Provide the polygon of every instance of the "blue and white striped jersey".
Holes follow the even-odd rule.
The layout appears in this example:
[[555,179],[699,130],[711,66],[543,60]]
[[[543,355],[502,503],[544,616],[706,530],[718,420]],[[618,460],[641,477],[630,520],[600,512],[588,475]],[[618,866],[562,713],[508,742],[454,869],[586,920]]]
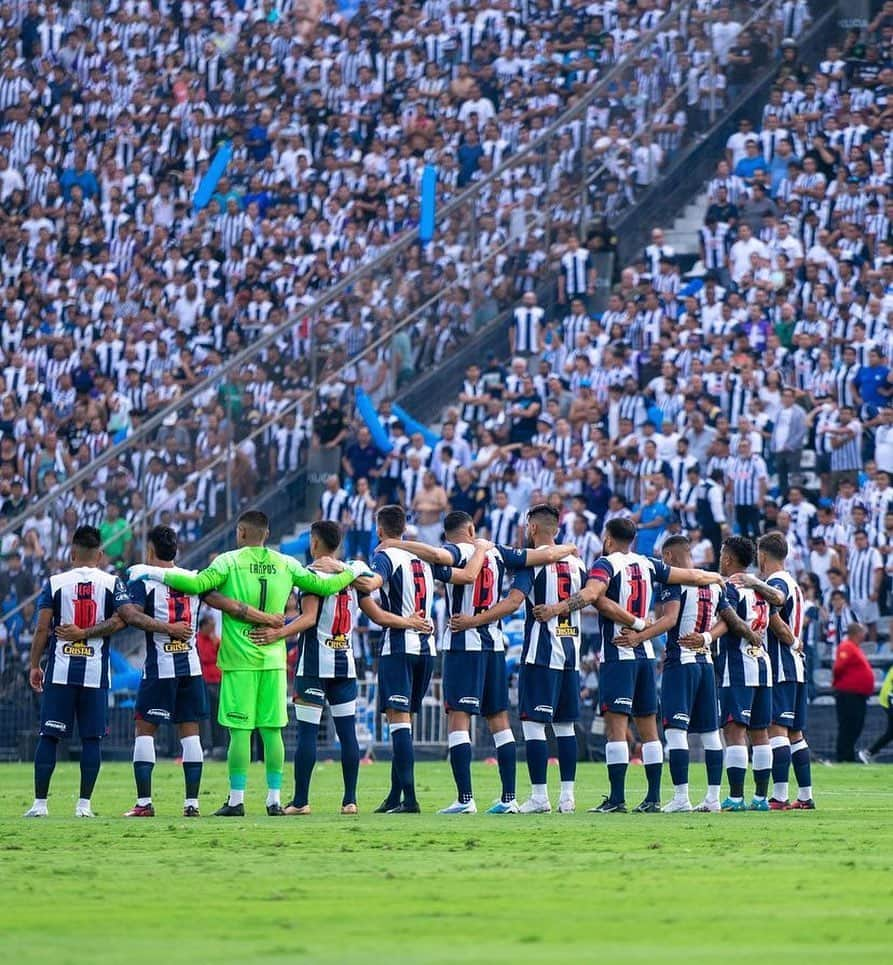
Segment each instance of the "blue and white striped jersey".
[[200,597],[183,593],[154,580],[133,580],[128,583],[128,593],[131,600],[152,618],[167,623],[185,622],[190,624],[193,630],[191,641],[173,640],[166,635],[146,631],[146,656],[143,675],[147,679],[166,679],[180,677],[201,676],[201,664],[195,641],[197,630],[200,602]]
[[585,583],[586,571],[581,561],[574,556],[556,563],[518,570],[511,589],[518,589],[524,594],[526,607],[525,632],[521,659],[523,663],[561,670],[580,670],[580,656],[581,612],[577,611],[563,617],[555,617],[546,622],[538,622],[533,615],[533,608],[538,605],[553,605],[569,598],[579,591]]
[[[446,589],[449,615],[475,615],[492,608],[500,597],[506,571],[521,569],[526,565],[526,551],[503,546],[496,546],[487,553],[481,570],[473,585],[449,584]],[[505,646],[501,623],[498,619],[491,624],[463,631],[454,632],[447,628],[442,643],[442,651],[505,651]],[[456,544],[444,543],[445,548],[452,554],[455,568],[463,568],[474,554],[475,548],[473,544],[465,543]]]
[[[325,678],[356,678],[356,670],[353,649],[353,635],[357,625],[358,597],[356,590],[350,585],[333,595],[319,599],[318,613],[315,625],[301,634],[298,641],[297,675]],[[300,609],[307,594],[301,593],[298,598]]]
[[[782,619],[790,628],[792,633],[796,639],[802,639],[805,606],[802,591],[795,577],[784,571],[777,571],[767,581],[768,585],[785,593],[785,601],[778,611]],[[805,668],[802,654],[781,643],[770,628],[767,635],[769,656],[771,661],[774,683],[791,682],[805,683]]]
[[[433,567],[399,547],[376,551],[371,561],[371,569],[382,577],[383,585],[379,592],[380,604],[386,611],[399,616],[408,617],[420,612],[430,620],[432,616],[435,578],[447,583],[451,575],[451,567]],[[418,631],[384,628],[381,655],[402,654],[435,654],[434,635],[416,632]]]
[[[768,653],[765,646],[756,646],[729,633],[720,638],[717,662],[717,674],[720,686],[772,686],[772,671]],[[770,605],[752,589],[736,587],[729,583],[726,587],[726,595],[730,604],[749,627],[763,638],[764,645],[771,611]]]
[[[669,577],[670,567],[658,559],[635,553],[618,553],[598,558],[589,573],[589,579],[607,583],[606,598],[618,604],[632,616],[638,618],[645,618],[651,610],[657,584],[666,583]],[[634,647],[619,647],[614,644],[614,639],[623,628],[615,626],[614,622],[599,615],[601,639],[600,662],[610,661],[654,658],[653,643],[649,640]]]
[[38,610],[47,609],[52,611],[51,631],[48,646],[48,659],[45,676],[48,683],[95,688],[108,688],[110,684],[108,638],[92,638],[77,642],[66,642],[55,638],[54,628],[64,624],[73,624],[81,628],[91,627],[112,617],[119,607],[131,603],[124,584],[119,578],[94,567],[76,567],[66,572],[50,577],[44,585],[38,600]]
[[880,553],[876,548],[870,546],[863,550],[853,549],[848,556],[849,582],[851,597],[854,601],[866,602],[874,592],[877,570],[883,569],[883,560]]
[[658,592],[657,601],[662,604],[677,600],[680,604],[679,614],[675,626],[668,631],[665,658],[665,665],[698,663],[713,664],[709,647],[696,651],[679,645],[678,640],[692,633],[706,633],[716,621],[718,614],[730,605],[721,587],[714,585],[702,587],[671,585],[663,585]]
[[768,475],[765,461],[759,455],[752,455],[748,458],[738,457],[732,459],[728,468],[728,478],[732,481],[733,491],[733,505],[744,505],[749,506],[756,505],[760,497],[760,481],[766,479]]

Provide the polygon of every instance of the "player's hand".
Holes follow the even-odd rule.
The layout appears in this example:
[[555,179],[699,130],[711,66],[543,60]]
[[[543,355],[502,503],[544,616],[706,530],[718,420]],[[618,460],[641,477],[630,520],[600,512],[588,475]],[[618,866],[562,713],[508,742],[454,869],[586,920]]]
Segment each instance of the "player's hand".
[[78,642],[89,638],[86,630],[73,624],[64,624],[57,627],[54,632],[57,638],[69,642]]
[[795,638],[793,643],[790,648],[792,652],[800,654],[804,654],[805,646],[803,640],[798,638]]
[[677,639],[678,644],[682,647],[692,650],[701,651],[705,649],[703,635],[700,633],[691,633]]
[[476,549],[480,549],[484,551],[488,551],[494,548],[495,544],[491,541],[486,539],[480,538],[476,538],[474,544]]
[[553,605],[542,604],[534,607],[533,612],[534,617],[540,622],[547,622],[554,617],[558,615],[557,610]]
[[277,642],[281,637],[279,629],[272,627],[256,627],[248,633],[249,638],[255,645],[264,646]]
[[352,585],[359,593],[370,594],[376,591],[379,587],[378,583],[373,576],[362,576],[355,579]]
[[193,629],[190,623],[181,621],[168,624],[167,634],[174,640],[187,641],[193,637]]
[[159,582],[163,582],[164,570],[160,567],[151,566],[144,564],[137,564],[130,567],[128,571],[128,578],[131,580],[154,580]]
[[340,573],[344,571],[346,567],[342,561],[334,559],[333,557],[328,556],[316,559],[313,563],[313,570],[319,573],[331,575]]
[[756,579],[753,574],[745,573],[736,573],[731,576],[729,580],[734,586],[744,588],[753,588],[756,582]]
[[472,620],[471,616],[458,614],[451,616],[449,624],[451,631],[456,632],[461,632],[473,628]]
[[254,621],[256,626],[266,628],[279,629],[283,627],[285,623],[285,616],[281,613],[275,613],[271,614],[263,613],[261,617]]
[[419,611],[412,616],[408,618],[408,628],[423,634],[433,634],[434,628],[432,621],[425,617],[423,611]]
[[39,667],[30,669],[29,678],[29,682],[32,689],[37,693],[42,693],[44,689],[44,671]]
[[642,642],[640,631],[635,631],[630,627],[624,627],[618,636],[615,636],[613,643],[617,646],[633,647]]

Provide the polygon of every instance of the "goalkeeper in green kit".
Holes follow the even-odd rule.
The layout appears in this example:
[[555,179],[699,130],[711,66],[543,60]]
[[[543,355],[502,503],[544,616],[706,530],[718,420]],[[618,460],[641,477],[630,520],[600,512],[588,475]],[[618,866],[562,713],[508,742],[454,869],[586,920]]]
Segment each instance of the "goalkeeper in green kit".
[[[280,796],[284,764],[282,730],[287,724],[286,646],[283,639],[264,646],[253,643],[248,636],[254,625],[237,616],[224,615],[218,661],[222,676],[220,687],[218,721],[229,730],[228,770],[230,783],[229,799],[215,814],[219,816],[243,816],[252,731],[257,727],[263,742],[268,791],[266,812],[273,817],[283,815]],[[254,606],[268,614],[282,614],[294,587],[317,596],[331,596],[354,581],[357,575],[350,567],[326,576],[307,570],[295,560],[263,545],[269,535],[267,515],[257,511],[242,513],[237,523],[237,549],[221,554],[205,569],[195,574],[186,570],[139,565],[131,568],[130,579],[154,579],[184,593],[199,595],[215,590],[247,606]],[[355,564],[359,572],[367,572],[365,564]]]

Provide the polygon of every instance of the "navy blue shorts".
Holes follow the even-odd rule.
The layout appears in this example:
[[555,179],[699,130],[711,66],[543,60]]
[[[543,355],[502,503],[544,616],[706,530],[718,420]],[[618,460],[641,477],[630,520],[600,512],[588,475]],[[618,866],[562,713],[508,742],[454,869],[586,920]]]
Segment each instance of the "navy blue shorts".
[[577,721],[580,715],[579,708],[580,686],[579,672],[571,669],[560,670],[536,665],[522,664],[519,673],[519,710],[521,719],[544,723],[567,723]]
[[379,657],[378,670],[379,708],[382,712],[387,708],[410,713],[418,713],[421,709],[423,699],[428,689],[434,666],[434,657],[428,654],[392,654]]
[[323,678],[315,676],[297,675],[294,681],[294,697],[307,704],[322,707],[327,702],[330,707],[352,702],[356,700],[358,690],[356,678]]
[[57,738],[71,738],[76,719],[81,739],[103,738],[107,732],[108,689],[69,685],[45,683],[41,704],[41,715],[40,732],[41,736]]
[[658,705],[654,666],[654,661],[650,659],[615,660],[602,663],[599,669],[599,682],[600,702],[602,713],[610,712],[636,717],[657,715]]
[[443,692],[446,711],[457,711],[490,717],[508,709],[508,686],[505,653],[501,651],[446,651],[443,655]]
[[750,729],[758,730],[767,728],[772,720],[773,687],[734,685],[720,688],[720,713],[722,725],[732,722],[744,725]]
[[808,695],[805,683],[791,682],[775,683],[772,688],[772,704],[773,710],[772,723],[794,731],[801,731],[805,729],[808,703]]
[[665,729],[674,728],[698,734],[709,733],[718,729],[718,714],[715,675],[712,664],[699,662],[686,664],[674,663],[665,666],[662,677],[661,702],[663,725]]
[[206,686],[202,676],[197,676],[165,678],[145,678],[141,680],[137,695],[135,713],[136,719],[157,725],[165,723],[189,723],[203,720],[209,718],[209,705]]

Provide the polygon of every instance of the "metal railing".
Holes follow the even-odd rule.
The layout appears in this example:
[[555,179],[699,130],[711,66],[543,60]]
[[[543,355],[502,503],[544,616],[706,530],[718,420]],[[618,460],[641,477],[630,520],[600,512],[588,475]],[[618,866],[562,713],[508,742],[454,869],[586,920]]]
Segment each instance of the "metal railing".
[[[372,308],[386,337],[378,339],[379,345],[406,329],[406,314],[418,309],[418,298],[426,293],[424,260],[412,258],[412,250],[421,243],[417,228],[398,237],[384,253],[333,285],[318,299],[245,347],[203,380],[143,422],[133,433],[29,506],[25,512],[0,524],[0,540],[20,529],[25,519],[41,507],[50,512],[55,504],[130,451],[152,440],[168,420],[182,420],[185,407],[201,404],[224,388],[226,399],[232,401],[232,388],[246,368],[275,345],[296,346],[295,363],[301,365],[301,352],[310,351],[308,380],[314,389],[331,370],[331,356],[324,355],[327,347],[319,342],[320,324],[327,325],[336,317],[370,307],[362,303],[370,283],[378,282],[380,303]],[[527,165],[545,169],[548,165],[548,149],[577,119],[586,118],[597,98],[608,95],[614,85],[621,82],[638,55],[651,49],[656,40],[674,29],[683,29],[696,0],[684,0],[673,7],[650,32],[646,32],[616,64],[612,65],[584,96],[531,141],[510,155],[497,169],[438,207],[438,223],[457,239],[448,256],[457,276],[428,300],[428,311],[416,313],[415,322],[423,342],[437,336],[437,323],[444,317],[471,313],[466,326],[472,331],[493,307],[487,287],[487,272],[496,270],[494,251],[480,252],[482,201],[504,177]],[[401,374],[417,371],[417,359],[404,360],[404,373],[391,373],[391,384],[400,384]],[[560,184],[555,198],[545,197],[546,220],[556,200],[570,200]],[[579,231],[584,220],[576,203],[571,201]],[[354,363],[346,359],[339,372],[348,372]],[[518,239],[511,231],[504,248]],[[536,209],[543,211],[543,197],[539,199]],[[396,347],[390,346],[392,359],[396,359]],[[467,289],[467,306],[461,302]]]

